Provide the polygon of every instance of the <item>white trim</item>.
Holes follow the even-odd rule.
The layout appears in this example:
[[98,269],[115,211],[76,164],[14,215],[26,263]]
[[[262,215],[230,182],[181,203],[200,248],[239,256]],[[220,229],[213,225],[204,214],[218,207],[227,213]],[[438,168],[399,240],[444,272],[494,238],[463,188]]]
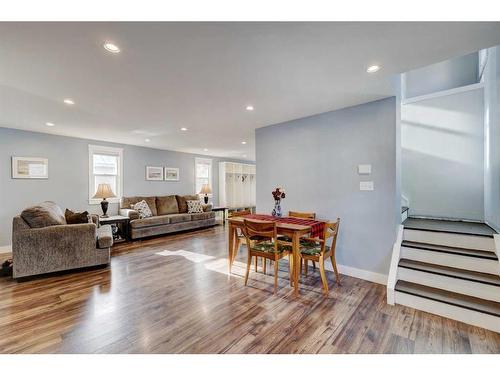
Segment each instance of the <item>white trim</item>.
[[[372,282],[379,284],[386,285],[387,281],[387,275],[348,266],[339,264],[337,265],[339,273],[349,276],[354,277]],[[332,263],[327,260],[325,262],[325,270],[333,271]]]
[[495,252],[497,256],[498,268],[498,274],[500,277],[500,235],[498,234],[494,234]]
[[402,243],[404,229],[403,225],[399,225],[398,229],[398,233],[393,248],[390,266],[389,273],[387,280],[387,303],[394,306],[394,299],[395,287],[397,280],[398,270],[398,266],[400,258],[401,243]]
[[7,245],[5,246],[0,246],[0,254],[7,253],[11,253],[12,251],[12,245]]
[[468,85],[441,91],[436,92],[429,94],[422,95],[402,100],[401,104],[404,105],[430,99],[446,96],[457,94],[484,88],[484,82],[479,82],[481,83],[476,83]]
[[407,306],[430,313],[463,322],[497,332],[500,332],[500,318],[492,315],[479,312],[437,301],[396,291],[395,296],[395,300],[397,304]]
[[123,163],[123,148],[120,148],[105,146],[89,144],[88,147],[88,177],[89,175],[88,184],[88,203],[91,205],[96,205],[101,203],[102,199],[92,199],[91,195],[92,195],[91,191],[93,191],[93,153],[101,153],[113,155],[118,155],[118,179],[117,183],[118,191],[114,193],[118,196],[115,198],[110,198],[106,200],[110,203],[119,203],[123,194]]

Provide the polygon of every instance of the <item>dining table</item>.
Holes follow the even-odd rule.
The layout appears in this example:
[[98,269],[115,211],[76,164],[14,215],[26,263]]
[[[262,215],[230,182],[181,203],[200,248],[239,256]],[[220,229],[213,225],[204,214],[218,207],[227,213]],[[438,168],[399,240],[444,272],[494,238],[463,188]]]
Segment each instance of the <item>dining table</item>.
[[314,237],[318,237],[321,231],[321,223],[325,224],[325,221],[318,220],[291,218],[287,217],[277,218],[270,215],[261,215],[252,214],[245,216],[237,216],[228,218],[228,258],[229,274],[231,274],[234,259],[237,249],[234,247],[238,245],[237,236],[238,229],[243,230],[245,218],[260,221],[272,221],[276,222],[277,234],[286,236],[292,239],[293,264],[293,268],[292,272],[293,278],[294,295],[298,296],[298,281],[300,273],[301,264],[300,259],[300,238],[307,235]]

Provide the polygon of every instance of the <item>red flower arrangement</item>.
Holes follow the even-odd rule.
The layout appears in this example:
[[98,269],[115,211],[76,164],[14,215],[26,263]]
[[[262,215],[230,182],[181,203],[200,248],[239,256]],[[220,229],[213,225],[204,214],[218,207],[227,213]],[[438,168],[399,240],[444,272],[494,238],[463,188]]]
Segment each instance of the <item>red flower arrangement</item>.
[[280,201],[280,200],[285,198],[285,191],[280,187],[275,187],[277,188],[273,191],[272,192],[273,197],[275,201]]

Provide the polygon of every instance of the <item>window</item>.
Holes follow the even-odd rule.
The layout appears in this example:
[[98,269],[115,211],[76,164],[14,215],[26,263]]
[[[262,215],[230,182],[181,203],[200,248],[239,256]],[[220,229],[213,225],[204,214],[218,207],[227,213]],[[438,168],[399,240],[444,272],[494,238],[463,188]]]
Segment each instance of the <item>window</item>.
[[208,184],[212,189],[212,159],[195,158],[195,194],[199,194],[201,189],[204,184]]
[[123,187],[123,181],[122,177],[123,173],[123,150],[120,148],[116,148],[92,145],[89,145],[89,204],[97,204],[101,202],[101,199],[93,199],[99,184],[105,183],[109,184],[116,197],[107,199],[110,202],[119,202],[122,195]]

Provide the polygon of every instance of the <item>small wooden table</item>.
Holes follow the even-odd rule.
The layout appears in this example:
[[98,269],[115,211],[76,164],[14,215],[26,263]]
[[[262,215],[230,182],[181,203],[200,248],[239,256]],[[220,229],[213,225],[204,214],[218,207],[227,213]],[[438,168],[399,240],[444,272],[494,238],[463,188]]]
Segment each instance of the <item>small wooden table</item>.
[[[287,236],[292,238],[293,260],[293,276],[294,294],[298,296],[298,280],[300,272],[300,237],[301,237],[311,232],[311,226],[277,222],[276,225],[278,234]],[[243,228],[243,221],[244,217],[234,217],[228,218],[229,226],[229,240],[228,253],[229,273],[231,273],[232,264],[234,260],[233,255],[235,252],[235,247],[238,242],[236,239],[238,228]]]
[[226,213],[227,207],[212,207],[212,211],[217,212],[222,212],[222,217],[223,217],[222,221],[224,227],[225,226],[226,220]]
[[113,242],[118,243],[127,241],[130,239],[129,234],[129,224],[130,220],[127,216],[116,215],[115,216],[103,217],[99,217],[99,223],[105,225],[109,225],[118,227],[117,228],[116,234],[113,230]]

